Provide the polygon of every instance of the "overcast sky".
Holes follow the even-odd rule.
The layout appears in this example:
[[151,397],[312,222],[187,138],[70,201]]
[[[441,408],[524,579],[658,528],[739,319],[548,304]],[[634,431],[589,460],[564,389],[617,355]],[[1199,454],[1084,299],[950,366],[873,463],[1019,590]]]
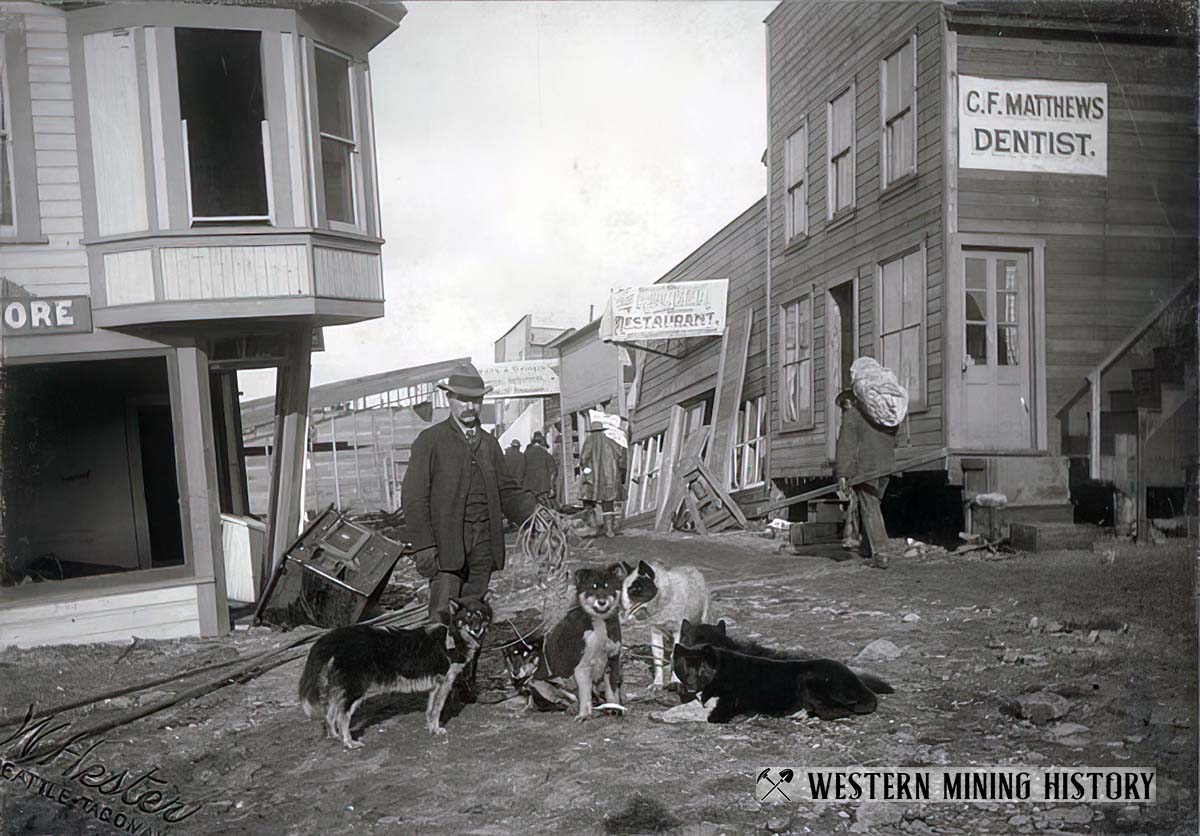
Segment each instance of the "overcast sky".
[[[460,356],[491,362],[494,341],[527,312],[538,325],[581,326],[593,304],[600,313],[611,288],[652,283],[761,196],[765,189],[765,28],[762,22],[775,2],[411,3],[400,28],[370,54],[384,235],[383,262],[387,314],[378,321],[325,329],[326,352],[313,355],[313,385]],[[241,387],[247,399],[273,393],[273,372],[241,374]]]

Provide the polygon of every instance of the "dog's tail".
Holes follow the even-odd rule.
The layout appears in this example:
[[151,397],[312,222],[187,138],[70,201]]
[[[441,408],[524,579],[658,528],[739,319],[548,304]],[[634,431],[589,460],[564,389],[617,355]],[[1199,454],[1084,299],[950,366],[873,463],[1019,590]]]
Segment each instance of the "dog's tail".
[[310,652],[299,683],[299,694],[306,717],[312,718],[322,716],[322,710],[321,681],[325,670],[333,654],[333,646],[325,642],[318,640]]
[[887,682],[878,676],[871,673],[856,670],[855,673],[867,688],[876,694],[890,694],[894,693],[894,688]]

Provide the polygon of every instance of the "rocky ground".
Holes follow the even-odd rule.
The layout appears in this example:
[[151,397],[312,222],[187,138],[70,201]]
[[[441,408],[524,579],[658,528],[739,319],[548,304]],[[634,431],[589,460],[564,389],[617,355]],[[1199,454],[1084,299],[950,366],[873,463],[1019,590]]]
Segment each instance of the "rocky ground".
[[[302,714],[295,694],[301,661],[115,729],[88,760],[138,776],[155,766],[163,789],[200,810],[174,826],[149,813],[143,819],[162,833],[269,834],[746,833],[1197,833],[1196,642],[1192,547],[1183,545],[1010,556],[922,554],[894,561],[887,571],[869,569],[824,548],[804,557],[778,551],[777,542],[742,534],[702,538],[629,533],[575,554],[580,561],[645,558],[700,566],[713,589],[713,616],[727,619],[734,634],[850,660],[889,679],[897,687],[872,715],[828,723],[805,717],[749,720],[725,726],[655,720],[673,699],[646,694],[651,672],[639,654],[646,628],[627,630],[626,716],[576,724],[561,714],[526,714],[506,690],[499,653],[486,654],[481,668],[482,700],[449,721],[449,735],[432,741],[422,727],[422,698],[376,696],[359,712],[363,749],[345,752]],[[974,764],[1146,766],[1158,768],[1157,805],[762,804],[754,799],[754,776],[763,766],[897,766]],[[168,673],[277,646],[287,637],[257,627],[239,630],[227,639],[11,650],[0,653],[0,721],[19,718],[28,703],[55,705]],[[94,810],[65,807],[6,777],[0,784],[0,834],[116,833]],[[184,688],[176,684],[59,716],[80,728]],[[521,625],[533,618],[515,572],[497,576],[496,604]],[[66,755],[36,772],[57,787],[72,787]],[[506,621],[499,619],[494,641],[512,636]]]

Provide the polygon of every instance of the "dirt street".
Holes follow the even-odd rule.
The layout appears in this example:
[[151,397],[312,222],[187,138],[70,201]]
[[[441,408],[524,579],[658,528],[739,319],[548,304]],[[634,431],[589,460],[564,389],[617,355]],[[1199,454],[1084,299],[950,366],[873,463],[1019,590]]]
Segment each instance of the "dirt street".
[[[526,714],[506,690],[499,653],[488,653],[481,666],[482,700],[448,722],[449,734],[434,741],[422,727],[423,697],[374,697],[357,715],[365,748],[346,752],[301,712],[296,694],[300,661],[110,732],[86,760],[137,777],[156,766],[155,787],[201,809],[175,825],[147,813],[141,819],[160,832],[187,834],[329,834],[718,833],[1197,833],[1196,646],[1191,551],[1183,545],[1005,557],[930,556],[897,560],[885,572],[820,556],[781,554],[776,543],[744,534],[700,538],[629,533],[575,555],[590,561],[646,558],[700,566],[710,583],[714,616],[726,618],[733,634],[849,660],[871,642],[886,638],[898,655],[854,664],[883,676],[896,687],[872,715],[827,723],[810,718],[754,719],[727,725],[658,722],[650,717],[678,700],[646,696],[651,670],[632,653],[626,664],[626,716],[576,724],[563,714]],[[1000,765],[1156,766],[1159,802],[1141,807],[1028,804],[773,804],[754,801],[754,775],[765,765],[855,766]],[[0,652],[0,721],[20,717],[29,701],[51,706],[184,668],[278,645],[283,636],[258,627],[220,639]],[[118,832],[84,804],[69,808],[7,777],[0,785],[0,834],[105,834]],[[1060,716],[1037,724],[1015,716],[1014,700],[1041,689],[1057,693]],[[164,686],[154,692],[59,716],[82,727],[182,686]],[[67,755],[31,770],[68,794],[79,788],[66,773],[77,757]],[[527,605],[499,575],[495,584],[501,614]],[[649,636],[636,625],[625,633],[634,654]],[[512,638],[500,617],[492,639]]]

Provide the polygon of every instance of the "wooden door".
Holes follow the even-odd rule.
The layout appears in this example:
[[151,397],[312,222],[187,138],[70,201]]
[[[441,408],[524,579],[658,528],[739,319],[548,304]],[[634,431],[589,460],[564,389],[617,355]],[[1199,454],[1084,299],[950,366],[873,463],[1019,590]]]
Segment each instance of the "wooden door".
[[964,445],[973,449],[993,450],[1033,449],[1031,328],[1033,320],[1031,307],[1029,253],[995,252],[969,250],[963,253],[964,301],[962,376],[963,380]]

